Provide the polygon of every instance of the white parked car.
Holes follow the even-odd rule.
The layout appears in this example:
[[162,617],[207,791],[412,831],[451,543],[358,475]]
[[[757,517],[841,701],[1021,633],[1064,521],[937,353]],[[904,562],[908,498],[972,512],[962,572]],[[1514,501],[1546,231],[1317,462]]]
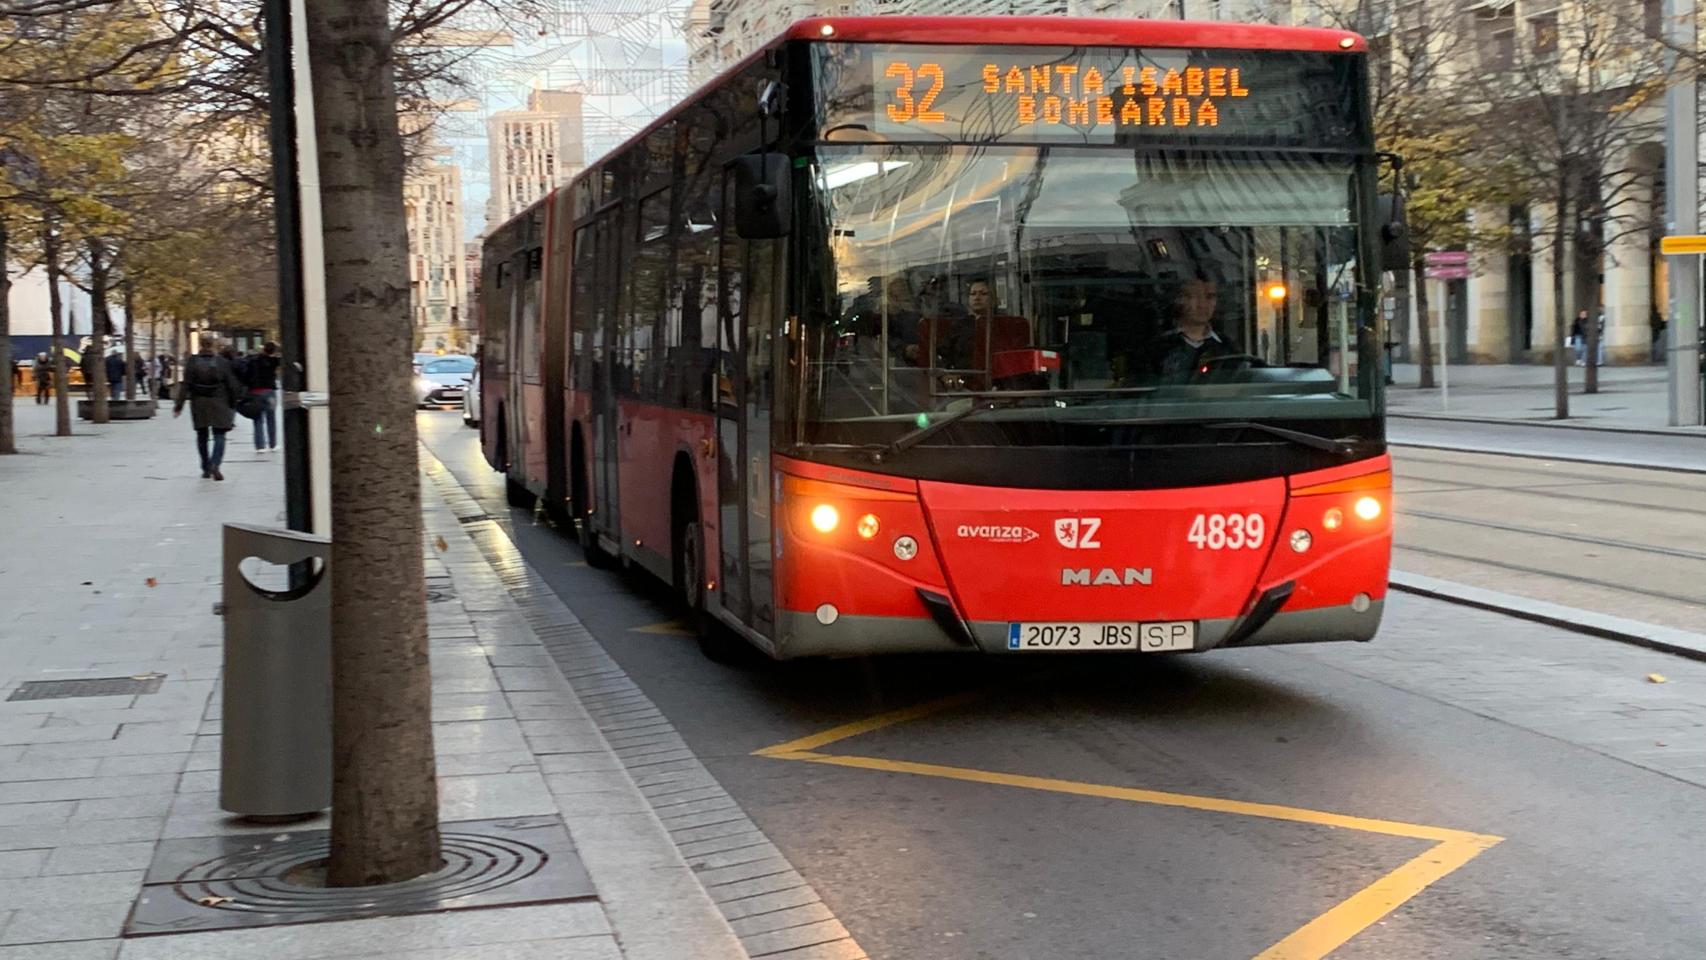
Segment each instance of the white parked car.
[[481,375],[477,363],[475,369],[468,381],[463,400],[463,417],[465,424],[471,427],[478,427],[480,423],[481,381]]
[[468,378],[472,375],[476,367],[474,358],[464,355],[447,355],[430,358],[421,363],[415,379],[415,389],[417,401],[420,406],[440,406],[461,405],[465,396]]

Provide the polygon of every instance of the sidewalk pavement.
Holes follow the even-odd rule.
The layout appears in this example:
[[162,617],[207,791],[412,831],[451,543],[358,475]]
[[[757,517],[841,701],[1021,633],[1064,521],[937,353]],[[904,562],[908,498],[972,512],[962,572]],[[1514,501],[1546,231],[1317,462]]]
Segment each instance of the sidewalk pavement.
[[504,587],[431,483],[425,483],[427,575],[444,598],[429,605],[441,814],[443,821],[560,816],[597,893],[594,898],[317,923],[120,938],[161,840],[323,828],[325,819],[290,828],[248,826],[217,809],[222,622],[211,611],[220,593],[220,525],[225,521],[281,526],[282,471],[277,456],[255,455],[243,425],[232,434],[223,483],[200,480],[189,423],[168,417],[99,426],[77,423],[74,438],[52,438],[51,407],[17,406],[21,455],[0,459],[7,525],[0,539],[0,695],[11,695],[23,681],[152,676],[161,681],[155,693],[0,702],[0,960],[183,960],[266,957],[270,960],[455,960],[500,957],[510,960],[738,960],[748,955]]
[[[1388,387],[1387,408],[1390,415],[1568,426],[1577,428],[1674,433],[1706,433],[1706,427],[1669,427],[1667,370],[1661,365],[1599,367],[1599,391],[1593,395],[1583,393],[1585,367],[1569,367],[1569,420],[1554,420],[1554,373],[1551,365],[1452,365],[1448,372],[1448,389],[1419,389],[1419,366],[1399,363],[1393,367],[1394,384]],[[1435,367],[1436,385],[1440,373]]]

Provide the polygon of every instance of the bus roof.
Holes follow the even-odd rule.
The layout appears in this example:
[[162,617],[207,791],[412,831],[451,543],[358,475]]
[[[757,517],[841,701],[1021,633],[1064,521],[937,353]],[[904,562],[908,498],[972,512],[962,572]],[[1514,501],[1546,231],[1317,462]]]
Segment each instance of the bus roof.
[[[788,40],[931,44],[1150,47],[1274,50],[1317,52],[1367,52],[1365,38],[1345,30],[1218,21],[1025,16],[897,16],[817,17],[800,20],[715,76],[617,146],[590,163],[571,182],[579,180],[606,158],[621,153],[673,118],[703,94]],[[561,187],[554,187],[542,197],[492,230],[493,235],[548,203]]]
[[1056,17],[1050,16],[868,16],[811,18],[794,23],[784,34],[787,39],[936,44],[1171,47],[1348,52],[1366,51],[1366,42],[1361,36],[1344,30],[1217,21]]

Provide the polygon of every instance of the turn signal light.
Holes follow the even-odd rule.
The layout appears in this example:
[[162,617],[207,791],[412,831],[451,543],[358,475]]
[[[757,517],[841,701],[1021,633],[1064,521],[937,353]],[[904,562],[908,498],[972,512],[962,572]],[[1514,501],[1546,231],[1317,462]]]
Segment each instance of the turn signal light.
[[1323,516],[1322,527],[1329,532],[1335,531],[1341,527],[1343,522],[1343,512],[1337,508],[1329,508]]
[[819,504],[811,510],[810,521],[813,527],[821,533],[831,533],[839,524],[839,513],[834,506],[827,504]]
[[879,530],[880,526],[878,519],[875,515],[869,513],[860,517],[855,528],[860,537],[867,540],[875,537]]
[[1371,521],[1376,519],[1381,515],[1382,507],[1379,500],[1370,496],[1363,496],[1356,501],[1353,508],[1358,517],[1365,521]]

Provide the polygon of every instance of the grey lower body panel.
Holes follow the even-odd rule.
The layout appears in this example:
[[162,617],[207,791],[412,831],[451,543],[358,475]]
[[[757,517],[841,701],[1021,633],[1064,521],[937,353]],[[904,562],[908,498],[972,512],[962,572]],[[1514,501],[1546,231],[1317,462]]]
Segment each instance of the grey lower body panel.
[[[813,613],[781,611],[777,625],[777,658],[784,659],[819,656],[853,656],[910,653],[970,653],[1007,654],[1008,622],[974,621],[966,624],[976,645],[970,646],[952,637],[930,618],[842,615],[830,624],[822,624]],[[1236,645],[1240,647],[1313,642],[1362,641],[1373,639],[1381,620],[1385,601],[1379,599],[1360,612],[1349,605],[1279,612]],[[1199,620],[1195,652],[1218,648],[1240,622],[1236,617]]]

